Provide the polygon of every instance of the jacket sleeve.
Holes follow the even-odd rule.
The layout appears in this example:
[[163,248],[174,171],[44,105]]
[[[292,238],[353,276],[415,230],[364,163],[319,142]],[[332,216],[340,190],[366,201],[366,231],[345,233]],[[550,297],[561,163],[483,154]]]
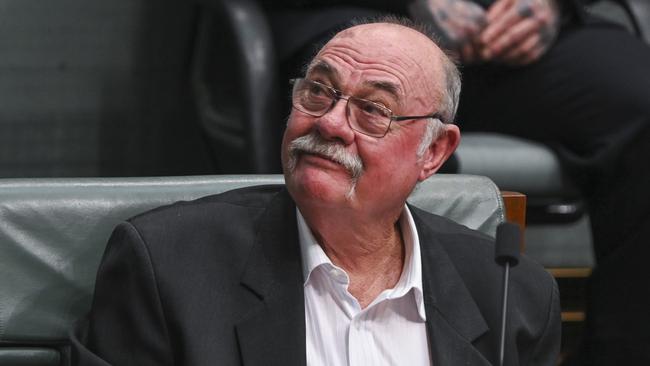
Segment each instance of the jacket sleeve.
[[71,357],[73,365],[136,365],[140,366],[155,365],[173,365],[173,357],[163,308],[160,298],[156,278],[147,247],[134,226],[129,223],[121,223],[114,231],[109,241],[98,271],[91,311],[84,320],[80,322],[71,337]]
[[561,312],[560,307],[559,292],[556,281],[552,278],[553,287],[547,312],[548,314],[546,324],[542,333],[534,349],[531,359],[530,365],[539,366],[553,366],[557,364],[561,342]]

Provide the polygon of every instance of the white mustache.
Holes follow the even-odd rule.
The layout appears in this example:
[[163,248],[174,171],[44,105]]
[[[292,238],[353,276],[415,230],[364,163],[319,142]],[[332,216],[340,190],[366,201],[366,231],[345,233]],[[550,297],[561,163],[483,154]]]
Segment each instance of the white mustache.
[[359,156],[348,151],[339,143],[326,140],[320,136],[317,132],[313,131],[309,134],[294,139],[290,144],[288,149],[289,157],[288,167],[290,171],[294,171],[299,153],[307,153],[321,155],[345,167],[350,173],[353,180],[359,179],[364,169],[363,164]]

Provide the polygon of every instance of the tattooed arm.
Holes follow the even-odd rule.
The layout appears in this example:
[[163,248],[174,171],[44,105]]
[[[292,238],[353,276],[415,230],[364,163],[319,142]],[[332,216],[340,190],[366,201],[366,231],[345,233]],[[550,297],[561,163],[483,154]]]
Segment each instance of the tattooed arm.
[[488,25],[482,30],[479,38],[480,58],[486,61],[499,62],[514,65],[524,65],[535,61],[544,54],[553,43],[559,30],[560,22],[560,17],[558,5],[555,0],[498,0],[488,9],[487,16]]
[[478,42],[481,31],[487,26],[487,15],[484,9],[471,1],[463,0],[416,0],[411,5],[409,9],[412,17],[417,20],[429,23],[440,38],[441,46],[457,54],[463,63],[470,63],[476,61],[479,55]]

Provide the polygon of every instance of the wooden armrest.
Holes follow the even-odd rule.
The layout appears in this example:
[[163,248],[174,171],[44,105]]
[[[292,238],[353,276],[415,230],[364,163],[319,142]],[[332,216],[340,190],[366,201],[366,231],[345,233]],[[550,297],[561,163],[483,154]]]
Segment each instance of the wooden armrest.
[[518,224],[522,233],[520,247],[523,253],[525,248],[524,232],[526,225],[526,195],[518,192],[506,191],[501,191],[502,196],[505,208],[506,220]]

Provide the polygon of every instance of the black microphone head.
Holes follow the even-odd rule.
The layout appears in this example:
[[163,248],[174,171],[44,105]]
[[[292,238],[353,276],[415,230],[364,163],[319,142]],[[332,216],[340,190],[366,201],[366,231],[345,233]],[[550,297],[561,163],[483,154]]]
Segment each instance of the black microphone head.
[[504,222],[497,226],[495,248],[495,258],[496,262],[503,266],[506,263],[510,263],[511,267],[517,265],[519,261],[520,245],[520,229],[518,225],[510,222]]

